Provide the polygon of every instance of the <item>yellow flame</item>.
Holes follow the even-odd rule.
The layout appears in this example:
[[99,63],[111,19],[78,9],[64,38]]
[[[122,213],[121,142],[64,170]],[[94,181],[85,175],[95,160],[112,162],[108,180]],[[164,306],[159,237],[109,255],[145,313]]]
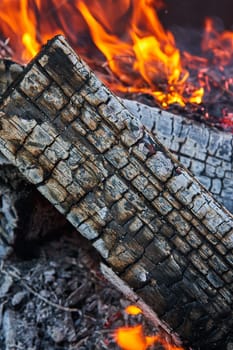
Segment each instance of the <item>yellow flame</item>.
[[[159,19],[156,9],[161,8],[162,0],[118,0],[117,2],[100,0],[75,0],[62,2],[58,0],[0,0],[0,31],[6,38],[10,37],[10,42],[15,54],[15,58],[22,62],[26,62],[33,57],[47,40],[58,33],[66,35],[73,45],[80,52],[79,38],[85,33],[91,35],[90,46],[102,52],[115,78],[107,81],[112,89],[117,92],[132,92],[149,93],[165,108],[171,104],[176,103],[182,106],[189,102],[201,104],[204,92],[203,87],[194,87],[188,80],[189,74],[182,64],[181,54],[175,43],[175,39],[172,33],[164,29]],[[215,55],[220,55],[216,47],[220,37],[214,32],[212,24],[208,22],[206,28],[206,39],[203,48],[214,44]],[[95,57],[91,57],[86,44],[86,52],[84,48],[82,52],[87,61],[95,63]],[[233,46],[232,36],[229,34],[221,36],[221,42],[222,47],[227,40]],[[225,62],[231,54],[225,49],[224,57]],[[214,33],[215,40],[211,39]]]
[[125,309],[125,311],[127,314],[134,315],[142,314],[142,311],[138,306],[134,305],[128,305]]

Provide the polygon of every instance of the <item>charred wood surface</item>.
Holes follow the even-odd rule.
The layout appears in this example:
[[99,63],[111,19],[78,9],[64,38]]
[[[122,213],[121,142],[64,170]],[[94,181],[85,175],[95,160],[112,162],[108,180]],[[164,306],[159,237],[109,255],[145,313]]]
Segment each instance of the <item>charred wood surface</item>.
[[227,209],[233,213],[233,134],[229,132],[219,130],[215,128],[211,128],[201,123],[196,122],[180,116],[174,115],[168,112],[153,108],[147,106],[133,101],[122,100],[127,109],[134,115],[138,116],[143,125],[157,137],[179,160],[203,185],[206,189],[210,191],[217,200],[224,205]]
[[167,150],[124,106],[96,77],[74,52],[61,36],[51,41],[28,67],[22,76],[6,93],[1,105],[0,132],[1,151],[20,171],[74,226],[83,236],[87,238],[112,268],[124,280],[175,330],[190,344],[213,346],[232,332],[233,318],[232,310],[233,290],[233,220],[231,214],[217,203],[210,194],[195,179]]
[[[233,134],[216,128],[212,128],[202,123],[196,122],[195,120],[191,121],[184,117],[177,115],[133,101],[122,99],[122,102],[129,111],[135,116],[140,119],[141,123],[161,141],[197,179],[201,182],[204,187],[212,193],[215,199],[233,213]],[[19,75],[22,71],[23,67],[9,60],[0,60],[0,96],[7,88]]]

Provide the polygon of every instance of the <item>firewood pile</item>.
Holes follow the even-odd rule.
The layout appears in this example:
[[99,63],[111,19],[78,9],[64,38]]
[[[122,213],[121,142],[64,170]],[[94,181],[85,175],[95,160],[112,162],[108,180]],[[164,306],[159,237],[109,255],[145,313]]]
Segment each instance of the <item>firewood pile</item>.
[[[231,186],[230,181],[232,174],[232,136],[214,130],[208,132],[201,125],[191,129],[189,123],[185,124],[178,117],[171,127],[172,118],[165,113],[155,115],[146,107],[140,112],[140,105],[122,101],[116,97],[101,83],[90,69],[74,52],[62,37],[55,37],[25,69],[4,94],[1,102],[0,137],[0,148],[2,153],[39,192],[88,240],[101,256],[103,260],[113,271],[108,276],[117,275],[133,289],[133,294],[148,307],[151,319],[161,319],[180,335],[187,346],[216,348],[227,339],[228,346],[232,339],[233,313],[232,309],[233,291],[232,287],[233,279],[233,218],[229,211],[217,203],[213,196],[197,181],[196,176],[212,191],[215,197],[232,210]],[[164,147],[169,145],[181,161],[194,173],[195,177]],[[161,323],[165,333],[168,327]],[[139,120],[145,121],[146,128]]]

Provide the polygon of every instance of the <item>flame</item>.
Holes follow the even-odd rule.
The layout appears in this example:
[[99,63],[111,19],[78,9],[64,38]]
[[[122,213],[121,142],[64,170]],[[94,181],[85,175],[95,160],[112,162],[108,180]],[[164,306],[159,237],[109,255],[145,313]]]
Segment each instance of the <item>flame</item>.
[[[14,33],[19,33],[19,39],[21,39],[21,48],[22,60],[28,60],[37,53],[40,47],[36,39],[36,33],[34,25],[35,21],[35,14],[28,6],[28,0],[23,0],[19,3],[2,0],[1,7],[4,7],[4,11],[0,11],[1,25],[1,30],[4,32],[8,32],[9,37],[14,36]],[[14,16],[12,16],[12,7],[15,7]]]
[[40,37],[38,29],[37,16],[42,8],[42,4],[43,0],[36,0],[32,1],[28,0],[1,0],[0,7],[0,33],[2,32],[5,37],[10,38],[11,43],[15,51],[15,59],[19,61],[24,63],[28,61],[36,55],[40,49],[41,45],[47,41],[50,37],[59,33],[64,33],[58,28],[55,30],[50,29],[47,34]]
[[[186,84],[189,74],[182,66],[180,53],[176,46],[174,37],[171,32],[165,31],[158,18],[156,10],[163,6],[162,0],[125,0],[111,1],[75,0],[67,2],[56,0],[2,0],[0,4],[0,31],[5,37],[9,37],[15,52],[15,58],[22,62],[26,62],[38,52],[41,46],[49,38],[59,33],[66,35],[77,49],[80,45],[80,37],[89,30],[92,42],[106,58],[109,67],[118,81],[110,83],[113,91],[151,93],[164,108],[175,102],[183,106],[188,102],[200,103],[204,92],[203,87],[197,88],[193,87],[186,94]],[[87,51],[85,56],[89,57]]]
[[143,334],[143,330],[142,325],[135,325],[137,326],[127,327],[122,327],[118,328],[115,332],[115,340],[122,350],[145,350],[156,342],[158,338],[158,336],[146,336]]
[[[68,38],[71,44],[78,52],[98,73],[102,79],[113,91],[126,94],[136,93],[151,94],[160,106],[166,108],[173,104],[177,104],[183,107],[192,104],[198,105],[206,101],[210,95],[213,101],[213,91],[220,90],[220,95],[232,97],[233,85],[232,72],[226,71],[232,62],[233,56],[233,31],[218,31],[216,24],[211,18],[206,18],[201,47],[202,52],[198,57],[186,52],[180,52],[176,44],[173,34],[164,28],[159,19],[158,12],[164,5],[163,0],[71,0],[67,1],[53,0],[0,0],[0,39],[10,39],[10,45],[14,52],[13,59],[25,63],[35,56],[42,44],[55,35],[62,34]],[[232,126],[232,110],[227,107],[223,106],[222,121],[227,127]],[[219,96],[216,92],[216,102]]]
[[140,323],[139,325],[128,327],[120,327],[115,330],[114,335],[115,340],[119,347],[123,350],[147,350],[151,346],[158,343],[162,345],[165,350],[184,350],[184,348],[174,345],[165,340],[161,335],[147,336],[144,334],[143,327]]
[[142,314],[142,311],[138,306],[134,305],[129,305],[125,308],[125,312],[130,315],[135,315]]
[[[143,324],[137,324],[132,326],[126,326],[117,328],[114,332],[114,338],[119,347],[123,350],[147,350],[151,346],[158,343],[162,345],[165,350],[184,350],[183,348],[172,344],[168,341],[159,333],[155,335],[149,336],[144,334]],[[135,305],[128,305],[125,309],[126,314],[133,316],[138,316],[136,315],[142,314],[143,316],[143,311],[139,307]]]
[[[127,38],[123,40],[111,32],[109,33],[99,21],[95,18],[90,9],[82,0],[78,1],[78,8],[89,27],[94,43],[105,56],[112,71],[122,84],[114,85],[115,90],[123,91],[150,93],[165,107],[173,103],[177,103],[183,106],[188,102],[200,103],[204,92],[203,88],[196,89],[190,94],[189,98],[184,98],[185,84],[189,75],[188,71],[182,67],[180,53],[175,44],[175,40],[171,32],[166,32],[159,21],[155,8],[155,1],[141,0],[132,0],[132,11],[127,33]],[[130,72],[134,72],[133,79]],[[163,91],[165,86],[168,91]],[[126,62],[128,56],[128,65]],[[131,66],[129,71],[128,66]]]

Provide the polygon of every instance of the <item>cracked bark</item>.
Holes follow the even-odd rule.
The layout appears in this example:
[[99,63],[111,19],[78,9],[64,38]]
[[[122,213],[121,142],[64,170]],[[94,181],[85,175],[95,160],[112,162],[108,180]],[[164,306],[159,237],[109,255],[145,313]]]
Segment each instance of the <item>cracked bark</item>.
[[[141,121],[143,125],[159,139],[179,160],[202,184],[208,190],[209,190],[217,201],[222,204],[231,212],[233,211],[233,134],[226,131],[221,131],[217,129],[198,122],[188,120],[187,118],[169,113],[156,108],[149,107],[143,104],[133,101],[123,99],[121,101],[130,112]],[[19,75],[24,68],[12,61],[0,60],[0,96],[7,88]]]
[[233,220],[231,214],[217,203],[211,195],[167,150],[125,107],[96,77],[74,52],[62,37],[58,37],[47,45],[5,94],[1,106],[0,146],[2,152],[20,171],[74,226],[99,252],[107,263],[151,308],[192,346],[206,345],[212,346],[231,333],[233,322],[232,306],[233,294]]

